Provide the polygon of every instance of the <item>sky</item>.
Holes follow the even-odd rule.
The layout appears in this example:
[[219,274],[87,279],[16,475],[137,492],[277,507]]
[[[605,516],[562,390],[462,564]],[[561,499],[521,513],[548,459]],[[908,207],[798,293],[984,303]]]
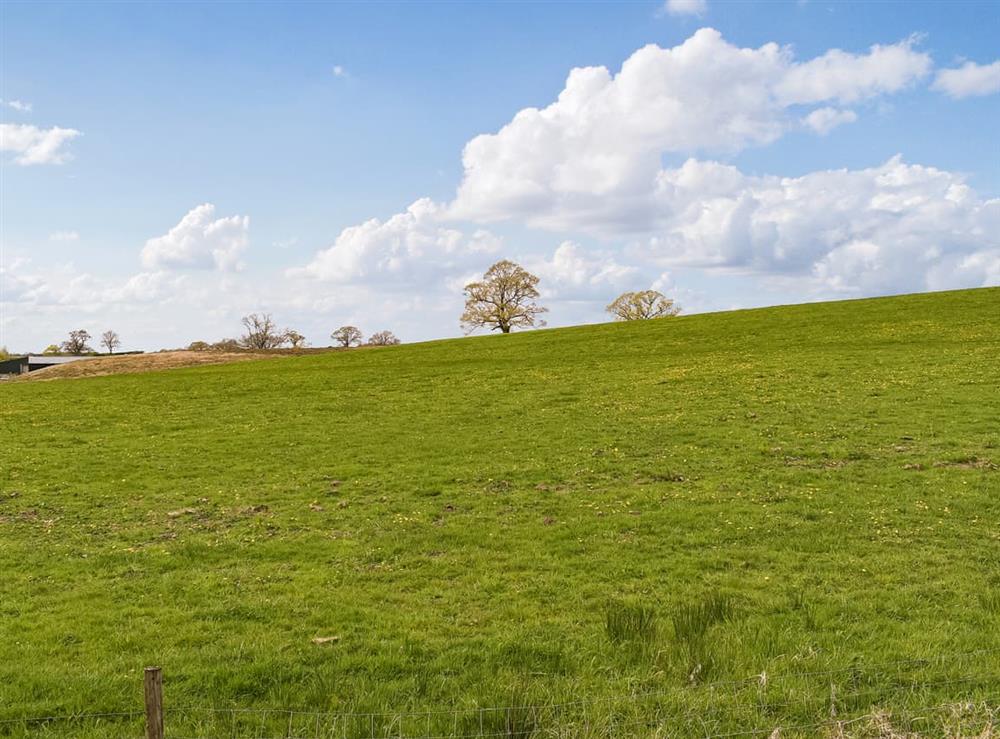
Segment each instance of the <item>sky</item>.
[[323,347],[336,327],[353,323],[367,335],[388,328],[406,342],[461,335],[462,288],[501,258],[513,259],[537,275],[550,327],[610,320],[604,307],[623,291],[654,288],[675,299],[686,313],[1000,284],[1000,2],[647,1],[643,2],[167,3],[5,2],[0,3],[0,344],[13,351],[39,351],[77,329],[118,331],[125,349],[173,348],[240,335],[242,315],[264,313]]

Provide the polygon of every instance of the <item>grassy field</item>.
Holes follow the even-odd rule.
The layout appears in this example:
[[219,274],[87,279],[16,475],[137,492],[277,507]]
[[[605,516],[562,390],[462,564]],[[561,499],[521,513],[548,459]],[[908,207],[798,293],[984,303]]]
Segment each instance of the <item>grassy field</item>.
[[[1000,288],[579,327],[131,375],[0,385],[0,735],[139,736],[142,724],[129,716],[27,723],[20,718],[140,710],[143,666],[164,667],[168,736],[699,735],[786,727],[781,736],[879,732],[879,721],[930,735],[978,733],[1000,691]],[[838,730],[830,719],[886,712]],[[261,714],[276,708],[346,715]]]

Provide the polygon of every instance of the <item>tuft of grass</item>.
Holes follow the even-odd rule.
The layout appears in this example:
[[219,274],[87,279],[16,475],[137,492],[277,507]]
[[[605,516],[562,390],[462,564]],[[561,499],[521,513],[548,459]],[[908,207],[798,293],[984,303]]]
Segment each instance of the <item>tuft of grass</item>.
[[692,644],[703,640],[711,626],[728,620],[733,616],[735,609],[733,599],[729,596],[718,593],[712,593],[701,600],[679,606],[674,613],[672,617],[675,638],[681,643]]
[[713,626],[730,620],[736,612],[732,597],[714,592],[697,601],[680,605],[672,615],[672,621],[674,636],[687,660],[686,672],[689,682],[701,682],[708,678],[718,668],[716,653],[708,642],[709,629]]
[[1000,614],[1000,590],[990,589],[979,594],[978,599],[983,610],[991,614]]
[[617,600],[612,600],[607,603],[604,610],[605,620],[605,631],[610,641],[615,644],[628,643],[651,645],[657,638],[657,622],[655,610],[651,607],[640,602]]

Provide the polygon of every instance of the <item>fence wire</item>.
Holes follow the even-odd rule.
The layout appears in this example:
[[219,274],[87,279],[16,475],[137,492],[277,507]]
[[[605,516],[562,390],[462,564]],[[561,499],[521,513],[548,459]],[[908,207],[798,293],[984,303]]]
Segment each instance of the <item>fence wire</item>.
[[[928,731],[930,736],[976,736],[997,728],[1000,700],[1000,660],[1000,648],[872,664],[857,663],[843,668],[772,674],[764,672],[738,680],[637,689],[603,697],[497,706],[473,706],[401,711],[340,711],[212,706],[173,706],[167,691],[165,713],[165,739],[442,739],[642,736],[647,737],[718,737],[867,736],[865,726],[879,722],[913,732]],[[69,736],[99,739],[143,736],[142,711],[114,712],[0,719],[0,737]],[[958,732],[947,729],[948,722],[965,721],[967,725]],[[973,669],[971,659],[985,662]]]

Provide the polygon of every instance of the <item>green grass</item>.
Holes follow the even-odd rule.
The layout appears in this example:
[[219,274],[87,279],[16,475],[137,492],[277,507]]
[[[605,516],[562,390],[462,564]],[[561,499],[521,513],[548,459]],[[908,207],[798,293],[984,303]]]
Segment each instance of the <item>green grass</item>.
[[[143,666],[164,667],[168,728],[183,736],[309,736],[316,720],[332,736],[479,732],[510,736],[685,735],[802,724],[884,707],[894,721],[920,729],[920,709],[968,697],[998,700],[998,661],[1000,637],[1000,288],[532,332],[144,374],[0,385],[0,718],[140,710]],[[139,722],[110,718],[32,724],[0,723],[0,735],[138,736]],[[187,708],[264,708],[380,714],[339,718],[197,712]]]

